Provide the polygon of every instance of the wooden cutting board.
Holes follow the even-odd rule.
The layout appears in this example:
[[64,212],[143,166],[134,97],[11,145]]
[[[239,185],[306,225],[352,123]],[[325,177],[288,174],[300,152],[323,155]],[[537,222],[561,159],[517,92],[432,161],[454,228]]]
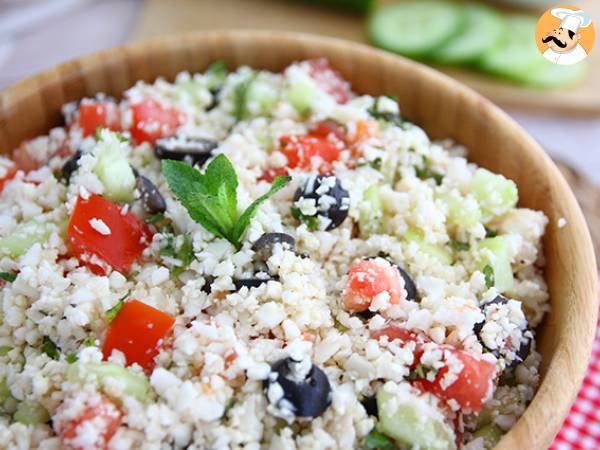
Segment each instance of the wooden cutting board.
[[[131,36],[132,41],[178,32],[201,30],[231,28],[276,29],[322,34],[361,42],[365,42],[365,20],[363,16],[294,0],[145,0],[139,20]],[[582,83],[575,87],[558,91],[542,91],[517,87],[474,72],[456,68],[442,70],[472,87],[497,104],[542,112],[600,114],[600,45],[597,41],[596,47],[589,58],[587,77]],[[600,27],[600,2],[596,0],[588,0],[575,2],[591,15],[597,26]]]

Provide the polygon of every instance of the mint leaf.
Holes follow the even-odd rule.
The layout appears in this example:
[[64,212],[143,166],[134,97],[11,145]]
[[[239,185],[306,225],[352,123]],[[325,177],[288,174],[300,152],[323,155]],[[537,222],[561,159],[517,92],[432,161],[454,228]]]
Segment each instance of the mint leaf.
[[239,244],[239,241],[257,210],[261,204],[289,183],[292,177],[286,176],[276,176],[269,191],[254,201],[244,212],[235,225],[233,233],[233,240]]
[[260,205],[289,182],[291,177],[276,177],[269,191],[251,204],[249,208],[238,218],[237,209],[237,193],[238,181],[236,172],[231,163],[224,154],[220,154],[208,164],[203,175],[189,165],[178,161],[166,160],[162,162],[163,173],[173,193],[189,213],[191,218],[217,237],[226,239],[238,249],[241,248],[241,238]]
[[57,346],[49,337],[45,336],[44,335],[42,346],[41,348],[42,352],[52,359],[57,360],[58,360],[60,355],[60,351]]
[[0,280],[2,280],[8,282],[13,282],[16,280],[17,276],[14,274],[6,272],[0,272]]
[[207,68],[206,73],[208,77],[208,87],[211,91],[219,88],[225,80],[227,75],[227,71],[226,64],[224,60],[220,60],[213,63]]

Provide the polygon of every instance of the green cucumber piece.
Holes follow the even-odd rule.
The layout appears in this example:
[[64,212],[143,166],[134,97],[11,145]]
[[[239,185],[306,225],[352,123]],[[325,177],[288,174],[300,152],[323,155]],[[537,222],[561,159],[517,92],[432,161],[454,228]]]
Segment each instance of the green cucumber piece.
[[374,45],[383,49],[411,57],[423,57],[434,51],[462,31],[464,23],[464,10],[453,3],[432,0],[408,1],[393,3],[375,10],[368,20],[368,36]]
[[485,169],[480,168],[475,171],[470,187],[473,194],[477,200],[485,217],[484,218],[486,222],[495,217],[502,215],[515,206],[518,201],[518,191],[515,183],[501,175],[493,173]]
[[149,401],[153,396],[149,381],[145,375],[132,372],[126,368],[112,363],[104,362],[96,363],[74,364],[69,367],[68,372],[69,379],[73,381],[85,382],[87,375],[91,374],[96,377],[101,386],[109,382],[118,382],[121,386],[123,393],[130,395],[143,403]]
[[252,116],[266,116],[270,115],[275,103],[278,98],[278,92],[268,83],[258,77],[251,83],[248,89],[246,97],[246,111]]
[[494,46],[499,41],[505,30],[505,23],[501,15],[491,8],[483,5],[469,4],[464,6],[465,14],[465,27],[459,34],[455,36],[448,42],[437,49],[430,55],[431,59],[444,64],[457,64],[471,62],[479,57]]
[[100,131],[100,140],[97,145],[96,156],[97,160],[95,165],[93,171],[105,187],[105,196],[114,202],[123,203],[133,200],[136,179],[132,169],[128,162],[126,157],[121,148],[122,142],[117,134],[106,129]]
[[420,251],[436,259],[445,265],[450,265],[453,261],[453,255],[449,250],[439,245],[426,242],[423,237],[423,233],[421,231],[414,228],[409,228],[403,237],[409,242],[414,242],[418,244]]
[[554,64],[545,60],[540,65],[540,69],[534,71],[523,78],[523,82],[533,87],[541,89],[551,89],[575,85],[582,80],[586,72],[586,64],[582,63],[567,65],[562,65]]
[[503,430],[494,424],[489,424],[480,428],[480,429],[473,433],[473,437],[478,438],[483,438],[484,442],[484,448],[491,450],[500,440],[504,434]]
[[388,382],[377,391],[377,409],[379,416],[379,430],[384,434],[394,439],[401,445],[405,445],[424,450],[451,450],[456,449],[454,432],[445,422],[442,413],[421,396],[413,394],[407,386],[403,389],[398,390],[399,386],[392,382]]
[[18,225],[11,234],[0,239],[0,255],[5,255],[14,258],[21,256],[27,252],[34,244],[38,243],[42,244],[47,241],[52,231],[53,227],[57,226],[61,227],[63,225],[51,222],[47,222],[34,220]]
[[318,97],[318,93],[316,87],[312,81],[308,80],[299,80],[289,85],[284,96],[287,101],[292,105],[299,115],[303,116],[309,113],[314,100]]
[[35,425],[47,423],[50,419],[50,416],[48,412],[39,402],[33,401],[25,401],[18,404],[17,408],[13,416],[14,421],[27,425]]
[[371,235],[381,233],[383,225],[382,221],[383,217],[383,206],[378,185],[373,185],[364,191],[363,196],[363,200],[361,204],[358,223],[359,227],[360,235],[365,238]]
[[495,46],[481,56],[476,63],[480,69],[491,74],[509,79],[520,83],[524,82],[543,66],[545,59],[540,55],[535,42],[535,30],[538,18],[526,15],[511,15],[506,17],[507,26],[502,38]]
[[493,270],[494,285],[497,291],[501,293],[512,290],[514,283],[514,279],[511,264],[511,257],[508,245],[504,237],[499,236],[497,237],[484,239],[477,246],[480,256],[478,263],[478,269],[482,271],[488,264]]
[[481,219],[481,211],[478,202],[472,197],[463,198],[457,190],[445,193],[440,193],[436,196],[447,205],[448,211],[446,218],[449,225],[459,228],[470,228],[480,223]]

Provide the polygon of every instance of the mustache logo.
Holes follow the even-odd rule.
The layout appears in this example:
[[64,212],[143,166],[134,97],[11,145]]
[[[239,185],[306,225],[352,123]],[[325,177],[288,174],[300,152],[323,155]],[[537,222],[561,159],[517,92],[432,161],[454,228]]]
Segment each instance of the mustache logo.
[[553,41],[557,46],[561,48],[565,48],[567,45],[566,43],[561,41],[557,38],[554,36],[548,36],[544,38],[542,38],[542,42],[545,43],[549,43],[547,42]]

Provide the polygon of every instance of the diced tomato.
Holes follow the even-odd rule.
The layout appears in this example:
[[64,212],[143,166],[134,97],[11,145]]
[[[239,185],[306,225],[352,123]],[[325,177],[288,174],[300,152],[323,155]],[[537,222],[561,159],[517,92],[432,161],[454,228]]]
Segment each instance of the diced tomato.
[[382,293],[387,292],[389,296],[390,303],[397,304],[404,293],[404,283],[397,268],[382,258],[374,259],[363,259],[355,261],[350,267],[346,286],[343,297],[345,309],[352,312],[357,312],[366,311],[375,297]]
[[121,128],[121,121],[119,107],[113,102],[108,101],[104,102],[95,100],[85,99],[80,103],[77,120],[77,124],[81,128],[83,137],[86,137],[95,134],[97,128],[108,128],[114,131],[119,131]]
[[0,170],[2,170],[3,174],[0,178],[0,194],[3,189],[5,184],[9,181],[15,176],[17,172],[17,168],[13,163],[5,164],[0,160]]
[[130,130],[133,142],[137,144],[144,142],[152,144],[159,138],[171,136],[175,134],[178,127],[183,124],[184,120],[183,113],[174,108],[165,107],[155,100],[147,99],[131,106],[133,118],[133,124]]
[[309,128],[309,134],[318,135],[324,137],[333,137],[338,139],[339,141],[344,142],[346,139],[346,131],[344,127],[336,122],[332,120],[324,120],[326,121],[321,121],[314,124]]
[[427,391],[448,402],[453,401],[457,403],[463,413],[480,412],[484,403],[490,397],[493,387],[493,381],[496,375],[496,365],[486,360],[480,359],[464,351],[448,346],[442,346],[446,365],[439,370],[433,382],[426,379],[420,381],[422,388]]
[[[123,214],[120,206],[98,195],[91,195],[87,200],[79,196],[68,225],[68,234],[71,253],[90,268],[95,274],[104,274],[107,270],[94,260],[94,256],[117,271],[124,273],[128,272],[133,262],[139,259],[144,249],[148,246],[152,239],[152,233],[145,223],[131,212]],[[105,225],[104,234],[99,231],[99,227],[103,229]]]
[[336,140],[331,140],[323,136],[312,134],[304,135],[287,135],[280,138],[281,146],[279,150],[287,157],[287,167],[292,169],[297,168],[305,170],[317,170],[323,174],[331,169],[331,164],[339,158],[343,145],[342,143]]
[[388,341],[391,342],[397,339],[404,343],[420,340],[420,335],[408,329],[396,326],[387,326],[382,328],[371,331],[371,338],[377,340],[383,336],[388,337]]
[[259,177],[257,181],[263,181],[272,182],[275,178],[277,176],[285,176],[289,175],[289,169],[286,167],[280,167],[276,168],[273,168],[265,170],[261,176]]
[[108,328],[102,348],[103,355],[105,359],[109,358],[113,350],[120,350],[124,355],[128,366],[136,362],[149,373],[155,366],[154,359],[158,352],[162,342],[172,329],[175,320],[172,316],[136,300],[131,300],[124,304]]
[[349,101],[351,97],[351,92],[349,83],[342,78],[338,71],[333,68],[327,59],[323,58],[308,60],[310,77],[314,79],[318,86],[329,94],[335,99],[337,103],[345,103]]
[[[68,397],[59,407],[53,417],[53,427],[61,442],[63,448],[70,450],[104,450],[108,448],[108,443],[121,424],[122,412],[112,401],[100,394],[94,394],[82,400],[79,396]],[[94,435],[94,441],[90,443],[88,436]]]

